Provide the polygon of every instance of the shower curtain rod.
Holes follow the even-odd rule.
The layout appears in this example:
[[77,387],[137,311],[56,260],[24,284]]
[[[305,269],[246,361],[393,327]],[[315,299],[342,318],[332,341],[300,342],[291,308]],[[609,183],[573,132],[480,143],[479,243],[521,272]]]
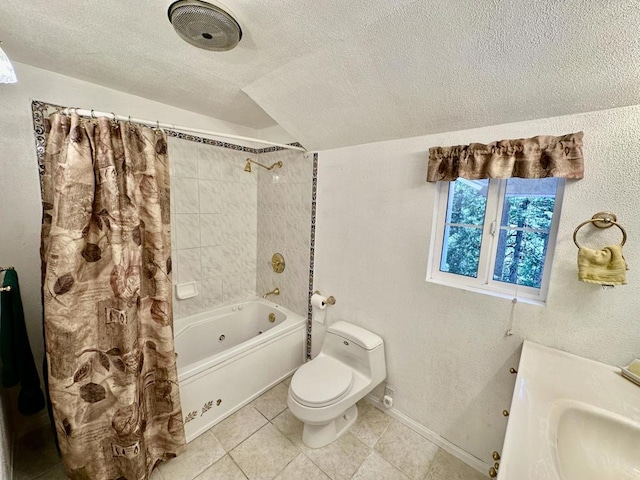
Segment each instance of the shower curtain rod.
[[72,113],[76,113],[81,116],[88,117],[93,117],[102,116],[117,120],[126,121],[134,123],[142,124],[158,128],[162,128],[198,134],[252,142],[267,145],[305,152],[309,152],[305,148],[296,146],[272,142],[264,140],[248,137],[225,133],[209,131],[205,130],[165,123],[143,119],[135,118],[129,116],[117,115],[113,113],[102,112],[84,109],[80,109],[73,107],[61,109],[59,112],[69,116]]

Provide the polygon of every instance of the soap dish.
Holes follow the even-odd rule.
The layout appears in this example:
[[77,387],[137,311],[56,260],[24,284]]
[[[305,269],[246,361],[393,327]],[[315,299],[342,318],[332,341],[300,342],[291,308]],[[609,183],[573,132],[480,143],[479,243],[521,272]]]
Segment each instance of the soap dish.
[[198,295],[198,291],[196,281],[183,283],[176,285],[176,297],[180,300],[188,299],[194,297]]
[[640,359],[634,359],[630,364],[625,367],[620,367],[622,376],[639,386],[640,386],[640,376],[631,371],[629,367],[634,367],[634,370],[638,371],[637,370],[640,365]]

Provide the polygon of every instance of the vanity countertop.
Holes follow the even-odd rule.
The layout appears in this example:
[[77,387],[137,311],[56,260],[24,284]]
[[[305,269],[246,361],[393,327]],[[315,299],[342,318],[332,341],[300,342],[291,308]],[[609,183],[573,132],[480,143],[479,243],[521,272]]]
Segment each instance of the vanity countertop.
[[562,480],[557,455],[557,438],[556,421],[563,403],[575,401],[625,417],[634,422],[640,422],[640,387],[623,378],[618,368],[534,343],[525,340],[518,370],[498,475],[498,480]]

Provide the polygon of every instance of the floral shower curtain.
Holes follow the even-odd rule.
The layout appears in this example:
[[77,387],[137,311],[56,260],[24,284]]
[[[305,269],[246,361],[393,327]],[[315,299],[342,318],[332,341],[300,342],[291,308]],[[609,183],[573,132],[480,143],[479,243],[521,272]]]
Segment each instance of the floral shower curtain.
[[41,252],[43,275],[44,322],[50,399],[59,443],[67,475],[73,479],[109,480],[113,479],[144,480],[158,462],[179,455],[186,447],[177,380],[173,336],[170,242],[169,177],[166,135],[161,131],[104,118],[85,120],[75,115],[54,114],[48,131],[42,177],[43,219]]

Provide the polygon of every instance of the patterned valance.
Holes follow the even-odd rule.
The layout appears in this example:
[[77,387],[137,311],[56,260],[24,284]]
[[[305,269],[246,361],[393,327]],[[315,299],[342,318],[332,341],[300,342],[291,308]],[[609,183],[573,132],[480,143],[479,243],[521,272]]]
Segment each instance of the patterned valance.
[[581,179],[584,174],[584,165],[582,151],[583,131],[561,136],[538,136],[526,139],[503,140],[485,144],[475,143],[464,145],[430,148],[427,178],[427,182],[446,181],[454,181],[459,177],[471,180],[489,178],[508,178],[512,177],[531,178],[559,177]]

